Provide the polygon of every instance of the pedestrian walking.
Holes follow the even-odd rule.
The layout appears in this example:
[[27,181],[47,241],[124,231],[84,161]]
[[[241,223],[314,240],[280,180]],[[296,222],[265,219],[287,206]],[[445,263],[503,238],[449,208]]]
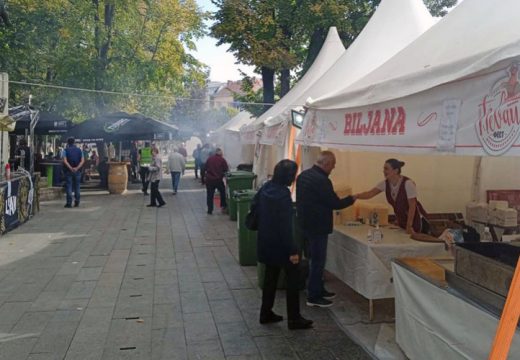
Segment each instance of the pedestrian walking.
[[197,144],[197,146],[194,150],[192,154],[192,156],[194,160],[194,165],[195,179],[199,179],[198,172],[201,166],[200,156],[201,154],[201,144]]
[[217,148],[214,155],[210,156],[205,163],[206,180],[205,178],[207,193],[207,213],[211,215],[213,212],[214,206],[213,201],[215,190],[219,191],[222,212],[225,212],[227,208],[224,179],[225,174],[229,169],[227,162],[224,158],[221,148]]
[[137,148],[137,144],[134,142],[132,142],[130,153],[131,167],[131,172],[132,182],[133,182],[137,181],[137,177],[139,166],[139,153]]
[[207,161],[212,154],[212,150],[210,144],[206,143],[202,148],[200,152],[200,165],[201,183],[204,185],[206,181],[206,165]]
[[154,147],[152,150],[152,162],[149,167],[149,180],[151,185],[150,200],[150,204],[146,207],[161,207],[166,205],[159,190],[159,184],[162,177],[162,161],[159,152],[158,148]]
[[84,159],[82,150],[75,145],[75,139],[71,137],[67,139],[67,146],[64,152],[63,161],[63,165],[66,181],[66,201],[65,208],[72,208],[72,193],[74,190],[74,207],[78,207],[80,203],[80,184],[82,169],[85,159]]
[[168,160],[168,170],[171,174],[172,184],[173,195],[177,195],[178,188],[182,174],[184,174],[185,168],[185,164],[186,164],[184,156],[179,152],[179,149],[175,148],[173,152],[169,155]]
[[299,290],[300,270],[299,266],[300,258],[300,250],[294,240],[293,235],[293,213],[291,193],[288,187],[294,182],[298,167],[294,161],[288,160],[282,160],[275,167],[272,179],[263,186],[255,196],[254,203],[258,219],[258,234],[257,249],[258,261],[265,264],[265,272],[260,319],[261,324],[273,323],[282,321],[283,317],[273,312],[277,284],[280,272],[283,268],[287,275],[286,305],[289,330],[312,328],[313,321],[303,318],[300,313]]
[[335,167],[336,162],[335,155],[329,151],[325,151],[320,154],[316,164],[311,168],[302,172],[297,179],[296,194],[298,223],[304,231],[304,235],[309,243],[310,261],[307,306],[329,307],[334,304],[330,300],[334,298],[335,294],[326,290],[323,283],[323,273],[326,260],[328,236],[333,230],[333,210],[342,209],[352,205],[355,201],[354,197],[350,196],[340,199],[334,191],[332,183],[328,177]]

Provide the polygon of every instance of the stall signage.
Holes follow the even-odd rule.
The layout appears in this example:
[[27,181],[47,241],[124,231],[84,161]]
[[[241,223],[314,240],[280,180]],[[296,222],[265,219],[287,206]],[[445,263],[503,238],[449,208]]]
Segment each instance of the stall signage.
[[122,127],[129,122],[130,122],[130,119],[124,118],[121,119],[111,124],[106,123],[104,127],[104,131],[108,133],[116,132],[120,130],[121,126]]
[[405,109],[401,106],[382,109],[371,110],[364,112],[345,113],[345,118],[344,135],[349,136],[387,135],[404,135],[406,127],[406,114]]
[[476,131],[479,139],[486,152],[491,155],[500,155],[508,151],[518,139],[520,134],[520,119],[519,115],[520,99],[520,85],[518,77],[518,64],[514,63],[509,67],[507,76],[498,80],[491,89],[489,93],[483,97],[482,101],[479,106],[479,118],[476,124]]

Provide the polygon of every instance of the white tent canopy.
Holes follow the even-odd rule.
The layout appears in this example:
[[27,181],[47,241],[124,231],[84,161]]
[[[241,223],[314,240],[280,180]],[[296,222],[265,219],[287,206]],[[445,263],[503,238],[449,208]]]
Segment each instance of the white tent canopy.
[[[363,30],[351,45],[332,66],[328,67],[326,72],[303,91],[297,92],[298,95],[284,101],[282,111],[265,121],[266,133],[277,133],[268,128],[289,122],[291,109],[304,105],[307,99],[319,96],[345,87],[360,79],[381,65],[414,40],[433,25],[434,20],[425,6],[422,0],[383,0]],[[261,143],[267,143],[271,141],[268,136],[262,136]]]
[[[286,111],[290,111],[292,104],[297,103],[305,92],[316,80],[320,78],[323,74],[340,56],[345,50],[340,38],[335,27],[330,27],[327,37],[316,59],[301,80],[283,97],[267,111],[263,114],[249,126],[243,129],[244,132],[255,132],[270,121]],[[270,133],[268,144],[273,144],[276,139],[284,140],[286,127],[278,131]],[[267,138],[265,135],[261,138]],[[243,138],[247,138],[246,134]]]
[[227,122],[217,129],[212,132],[212,134],[217,134],[226,131],[239,132],[241,127],[245,126],[249,124],[255,120],[255,119],[251,113],[247,111],[241,111]]
[[223,150],[226,159],[230,167],[234,168],[243,162],[250,162],[250,160],[245,158],[242,150],[242,146],[240,138],[240,128],[254,121],[252,114],[246,111],[241,111],[226,123],[210,134],[211,140],[219,147]]
[[517,64],[520,59],[520,24],[516,18],[520,8],[520,2],[513,0],[490,1],[486,0],[465,0],[428,31],[376,70],[352,85],[324,96],[308,103],[310,110],[306,116],[304,128],[297,141],[307,144],[386,152],[425,153],[448,152],[466,155],[520,155],[520,121],[517,104],[520,97],[520,89]]

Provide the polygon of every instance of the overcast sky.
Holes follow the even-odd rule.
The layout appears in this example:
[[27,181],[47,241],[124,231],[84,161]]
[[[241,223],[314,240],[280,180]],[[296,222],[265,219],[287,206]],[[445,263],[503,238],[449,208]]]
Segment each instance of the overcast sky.
[[[249,66],[235,64],[237,59],[231,53],[227,52],[228,46],[226,45],[216,46],[216,39],[206,36],[196,42],[197,47],[197,51],[193,53],[196,58],[210,67],[210,79],[213,81],[219,81],[224,82],[228,80],[236,80],[241,79],[239,69],[252,76],[254,68]],[[202,9],[206,11],[215,11],[216,7],[211,2],[211,0],[197,0],[197,2]]]

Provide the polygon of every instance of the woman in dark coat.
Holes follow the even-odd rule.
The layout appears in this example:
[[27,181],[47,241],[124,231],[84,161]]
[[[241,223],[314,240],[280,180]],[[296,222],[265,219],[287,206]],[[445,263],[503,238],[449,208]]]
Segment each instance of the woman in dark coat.
[[275,167],[272,180],[266,183],[259,191],[255,197],[254,202],[257,209],[258,219],[258,235],[257,248],[258,260],[265,265],[265,278],[262,297],[262,304],[259,323],[264,324],[282,321],[283,317],[272,312],[280,270],[284,269],[287,275],[287,312],[289,329],[304,329],[311,328],[313,322],[305,319],[300,315],[299,298],[299,258],[297,246],[293,241],[292,230],[293,212],[291,194],[288,188],[294,181],[297,171],[297,164],[290,160],[282,160]]

